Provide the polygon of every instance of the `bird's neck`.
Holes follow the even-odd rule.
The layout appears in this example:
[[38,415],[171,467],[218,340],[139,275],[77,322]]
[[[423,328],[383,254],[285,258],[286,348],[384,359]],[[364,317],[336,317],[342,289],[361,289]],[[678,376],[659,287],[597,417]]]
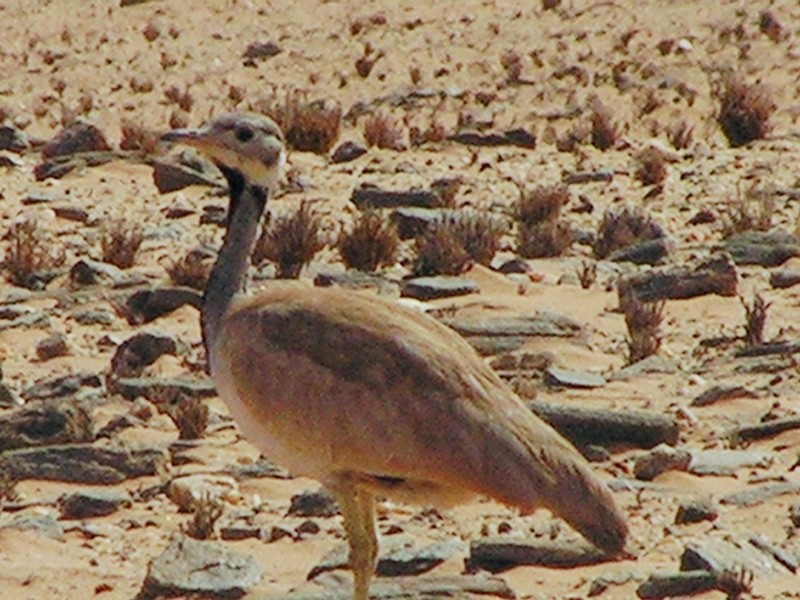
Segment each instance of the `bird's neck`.
[[250,257],[257,238],[258,226],[268,198],[268,191],[261,187],[250,184],[240,172],[222,168],[223,173],[228,181],[230,192],[230,202],[228,212],[228,223],[222,247],[210,275],[205,290],[202,309],[202,327],[203,339],[207,354],[216,339],[223,317],[229,308],[234,297],[242,288],[250,261]]

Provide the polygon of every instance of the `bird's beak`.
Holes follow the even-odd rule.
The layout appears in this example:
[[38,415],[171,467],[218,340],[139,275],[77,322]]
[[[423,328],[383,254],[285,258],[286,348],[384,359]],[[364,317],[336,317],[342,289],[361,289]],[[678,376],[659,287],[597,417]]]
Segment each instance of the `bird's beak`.
[[204,127],[199,129],[177,129],[166,132],[161,135],[161,141],[172,143],[180,143],[198,148],[203,148],[208,146],[212,141],[209,131]]

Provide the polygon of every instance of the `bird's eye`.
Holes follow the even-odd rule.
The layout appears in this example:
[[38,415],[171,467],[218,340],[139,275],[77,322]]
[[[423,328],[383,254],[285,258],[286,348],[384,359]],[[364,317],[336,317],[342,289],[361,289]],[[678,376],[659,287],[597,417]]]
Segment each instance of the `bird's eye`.
[[235,135],[238,141],[242,142],[246,142],[250,140],[254,135],[253,131],[249,128],[245,127],[240,127],[235,130]]

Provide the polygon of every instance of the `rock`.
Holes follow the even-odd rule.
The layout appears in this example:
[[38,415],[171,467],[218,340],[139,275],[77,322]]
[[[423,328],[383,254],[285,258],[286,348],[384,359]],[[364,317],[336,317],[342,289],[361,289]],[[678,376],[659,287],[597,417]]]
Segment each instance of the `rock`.
[[86,152],[103,152],[111,149],[102,131],[96,126],[85,121],[78,120],[62,130],[42,148],[41,153],[44,158],[50,158]]
[[94,439],[94,421],[91,411],[79,402],[41,402],[0,416],[0,452],[14,449],[70,443],[88,443]]
[[192,512],[199,501],[205,497],[232,502],[237,501],[241,496],[237,481],[229,476],[214,474],[195,474],[173,478],[167,486],[166,493],[170,500],[177,505],[182,512]]
[[439,195],[432,191],[428,190],[414,189],[406,191],[393,191],[383,190],[377,187],[365,184],[351,192],[351,202],[360,209],[375,208],[395,208],[403,206],[412,206],[426,208],[436,208],[442,206],[442,201]]
[[104,285],[116,288],[128,287],[144,281],[141,277],[136,277],[111,264],[89,259],[79,259],[69,271],[69,279],[71,284],[77,287],[93,285]]
[[66,336],[60,332],[56,332],[37,343],[36,348],[37,357],[42,361],[46,361],[56,357],[67,355],[69,353],[69,349]]
[[397,228],[398,234],[402,240],[409,239],[417,237],[425,233],[432,223],[444,221],[448,216],[452,215],[455,211],[451,209],[437,208],[403,207],[399,207],[392,211],[390,218]]
[[478,538],[470,543],[469,567],[484,569],[494,573],[503,571],[520,565],[532,565],[559,568],[570,568],[595,564],[606,561],[607,557],[604,552],[585,542],[576,540],[564,541],[534,538],[517,538],[506,536]]
[[49,327],[50,323],[50,319],[46,313],[39,311],[30,311],[8,321],[0,323],[0,331],[9,330],[20,328],[39,327]]
[[317,274],[314,279],[314,285],[320,287],[329,287],[334,285],[348,289],[358,290],[365,289],[376,289],[382,293],[398,292],[398,285],[394,282],[380,275],[372,273],[367,273],[353,269],[342,272],[322,272]]
[[311,519],[307,519],[295,528],[295,533],[297,538],[301,540],[304,536],[313,535],[317,535],[321,530],[321,528],[317,522]]
[[756,534],[749,537],[749,543],[760,551],[773,559],[795,575],[800,568],[800,557],[796,558],[791,552],[777,545],[763,535]]
[[7,150],[12,152],[21,153],[26,151],[29,147],[29,142],[27,136],[23,131],[12,125],[2,125],[0,128],[0,150]]
[[18,168],[24,166],[24,161],[15,155],[0,150],[0,168]]
[[164,287],[134,292],[125,302],[124,311],[129,324],[144,324],[170,313],[185,305],[189,305],[199,309],[202,304],[202,294],[194,289],[182,287]]
[[668,598],[687,597],[704,592],[718,589],[718,575],[705,570],[694,570],[671,574],[653,574],[636,589],[637,597],[643,600],[660,600]]
[[5,469],[15,480],[30,479],[39,479],[90,484],[111,484],[118,483],[130,478],[156,474],[159,466],[165,464],[168,459],[166,451],[161,449],[149,448],[134,450],[110,446],[104,447],[85,444],[68,444],[34,448],[11,450],[0,454],[0,470]]
[[75,395],[84,388],[88,387],[95,388],[100,388],[102,384],[101,378],[95,374],[74,374],[41,381],[22,391],[22,396],[26,401],[62,398]]
[[442,319],[443,323],[469,339],[473,337],[503,337],[518,338],[541,337],[577,337],[584,331],[580,323],[570,317],[547,311],[540,310],[531,316],[521,316],[490,319],[466,319],[452,318]]
[[782,231],[777,230],[769,232],[751,231],[731,235],[723,241],[723,246],[730,254],[737,265],[758,265],[768,267],[779,266],[791,258],[800,255],[800,241],[798,237]]
[[565,369],[554,367],[549,367],[545,372],[545,380],[549,385],[556,386],[561,386],[579,389],[591,389],[601,387],[606,385],[606,381],[601,375],[586,371],[580,371]]
[[[246,539],[269,540],[269,533],[263,528],[255,525],[241,524],[236,524],[224,525],[219,528],[219,535],[222,540],[231,541],[238,541]],[[291,532],[287,534],[291,537]]]
[[40,514],[33,514],[27,513],[18,515],[13,518],[7,523],[0,526],[0,529],[11,529],[23,531],[27,531],[31,530],[53,539],[61,539],[64,534],[64,529],[51,513]]
[[225,471],[238,481],[242,481],[253,478],[265,478],[263,477],[282,479],[286,479],[290,478],[289,473],[284,469],[272,463],[263,457],[252,463],[246,463],[242,464],[238,463],[230,465]]
[[367,149],[363,146],[353,141],[345,141],[335,149],[331,157],[331,163],[338,164],[353,161],[367,153]]
[[177,191],[192,185],[200,185],[216,187],[222,187],[217,176],[203,165],[198,168],[196,164],[191,166],[185,164],[172,157],[166,159],[160,159],[153,162],[153,181],[159,193],[163,194]]
[[0,408],[10,408],[21,404],[22,400],[17,395],[15,391],[6,383],[0,382]]
[[767,501],[779,496],[789,494],[795,494],[800,492],[800,484],[791,482],[778,482],[774,483],[767,483],[741,491],[728,494],[719,499],[721,504],[728,504],[740,507],[753,506]]
[[216,205],[207,205],[202,208],[202,214],[199,220],[201,225],[207,224],[211,224],[223,227],[227,225],[227,207]]
[[531,272],[531,268],[529,264],[526,260],[519,258],[514,258],[504,262],[497,267],[498,272],[509,275],[512,274],[519,274],[523,275]]
[[275,42],[271,41],[264,42],[258,41],[249,43],[243,55],[243,58],[252,60],[273,57],[281,53],[282,49]]
[[710,500],[704,499],[693,499],[681,502],[678,508],[675,519],[675,524],[687,524],[696,523],[704,521],[714,521],[718,515],[718,509]]
[[609,377],[609,381],[627,381],[636,377],[648,374],[660,373],[665,374],[672,374],[678,372],[678,367],[674,361],[659,355],[653,355],[628,365],[617,371],[614,371]]
[[685,299],[710,294],[717,294],[723,296],[733,296],[737,295],[738,279],[736,268],[729,255],[721,252],[694,266],[665,267],[644,272],[623,278],[618,282],[618,291],[621,297],[625,294],[634,293],[643,303],[663,299]]
[[68,519],[82,519],[105,516],[113,513],[123,506],[131,506],[131,496],[126,491],[102,489],[85,489],[62,496],[58,502],[62,517]]
[[187,201],[181,196],[176,198],[170,206],[163,210],[165,216],[169,219],[180,219],[195,214],[196,210],[186,202]]
[[758,395],[744,387],[735,385],[717,385],[706,390],[692,400],[691,406],[696,407],[708,406],[717,402],[727,400],[739,398],[757,398]]
[[651,481],[659,475],[669,470],[686,470],[691,460],[691,454],[686,450],[674,448],[665,444],[660,444],[649,452],[638,457],[635,461],[633,469],[634,474],[637,479],[647,481]]
[[688,467],[689,472],[699,475],[734,475],[739,468],[769,468],[773,462],[773,458],[769,453],[747,450],[724,450],[694,451]]
[[323,489],[316,490],[308,490],[295,495],[291,499],[288,515],[303,517],[332,517],[340,514],[340,510],[335,498],[327,491]]
[[537,138],[535,134],[523,128],[516,128],[504,131],[484,133],[476,131],[464,131],[451,135],[447,139],[454,142],[466,145],[487,147],[486,146],[496,147],[499,146],[513,146],[531,149],[536,147]]
[[120,378],[115,380],[111,386],[111,391],[120,395],[127,400],[134,400],[139,397],[145,398],[157,404],[172,402],[180,398],[207,398],[216,395],[216,391],[213,381],[209,379],[170,378],[155,378],[142,377],[138,378]]
[[71,318],[75,320],[78,324],[85,325],[100,325],[107,326],[113,323],[115,316],[111,311],[102,309],[82,309],[71,314]]
[[134,335],[119,345],[111,361],[111,372],[116,377],[139,377],[145,368],[153,363],[160,357],[166,354],[175,355],[179,346],[172,335],[143,332]]
[[785,289],[800,284],[800,270],[794,269],[787,269],[779,271],[773,272],[770,277],[770,284],[773,288],[780,289]]
[[669,255],[670,249],[670,242],[665,238],[658,238],[647,240],[624,247],[613,252],[608,256],[608,260],[616,262],[630,262],[636,264],[643,264],[654,265],[659,263]]
[[81,223],[87,223],[89,220],[89,214],[86,209],[73,205],[65,205],[53,207],[53,211],[57,217],[66,220]]
[[687,544],[680,558],[680,571],[704,570],[714,573],[720,573],[727,571],[737,572],[743,569],[748,569],[761,575],[778,570],[782,572],[784,568],[771,557],[761,552],[754,551],[750,544],[728,536],[724,539],[709,536],[705,536],[700,540],[694,541]]
[[187,537],[181,536],[173,539],[165,551],[149,563],[147,573],[137,600],[147,600],[165,596],[195,595],[207,598],[239,598],[262,579],[261,570],[256,561],[251,557],[232,552],[223,545],[215,542],[199,541]]
[[420,300],[431,300],[465,295],[479,292],[478,284],[474,281],[465,277],[443,276],[430,276],[426,277],[418,277],[405,280],[401,287],[401,296],[414,298]]

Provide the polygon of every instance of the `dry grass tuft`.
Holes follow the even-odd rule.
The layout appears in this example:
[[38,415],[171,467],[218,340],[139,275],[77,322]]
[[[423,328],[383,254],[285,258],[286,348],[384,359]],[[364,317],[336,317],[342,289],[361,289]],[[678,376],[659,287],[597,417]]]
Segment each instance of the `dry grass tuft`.
[[617,126],[614,122],[612,110],[597,99],[592,104],[591,127],[591,143],[597,148],[603,151],[614,147],[617,143],[619,134]]
[[396,260],[400,239],[395,225],[385,220],[380,213],[373,211],[364,211],[358,218],[350,231],[341,233],[337,242],[338,249],[346,266],[352,268],[367,272],[374,271],[380,267],[393,264]]
[[732,147],[738,147],[766,137],[771,128],[769,121],[777,106],[769,90],[762,84],[750,85],[746,84],[735,76],[727,76],[723,82],[720,89],[716,92],[720,105],[717,119],[724,133]]
[[505,232],[502,222],[485,211],[471,210],[462,210],[447,215],[444,219],[443,225],[453,234],[469,257],[478,264],[489,265],[499,249],[501,237]]
[[751,302],[747,302],[742,296],[738,297],[745,311],[745,333],[744,340],[747,347],[762,345],[765,341],[764,333],[768,310],[771,305],[760,293],[756,293]]
[[628,364],[633,364],[658,352],[662,342],[661,331],[665,301],[651,302],[642,302],[634,292],[625,292],[618,288],[620,308],[624,316],[628,332],[626,339],[628,351],[627,360]]
[[142,227],[137,223],[129,223],[122,219],[116,219],[106,223],[102,228],[100,241],[103,261],[124,269],[129,268],[134,265],[137,253],[144,239]]
[[398,151],[403,151],[407,149],[403,127],[400,122],[387,113],[382,111],[368,115],[364,121],[363,130],[365,140],[370,147],[375,146],[382,149],[386,149]]
[[582,289],[590,289],[596,281],[597,277],[597,263],[588,261],[583,261],[580,269],[578,269],[578,276]]
[[694,127],[685,120],[680,120],[672,123],[667,127],[667,136],[669,141],[674,148],[678,150],[687,149],[692,142],[694,133]]
[[289,90],[282,97],[275,93],[270,97],[259,100],[253,107],[257,111],[272,117],[281,128],[285,135],[288,144],[295,150],[326,154],[332,149],[339,137],[341,129],[342,113],[341,105],[336,100],[309,100],[307,92],[299,90]]
[[43,281],[47,276],[47,272],[54,270],[64,264],[66,257],[62,247],[56,246],[52,237],[34,218],[27,218],[11,224],[4,238],[8,243],[1,267],[6,271],[6,278],[13,284],[31,289],[42,287]]
[[598,234],[593,247],[595,257],[602,259],[607,257],[616,250],[638,243],[667,236],[665,230],[639,208],[626,207],[621,210],[608,209],[604,215],[598,230]]
[[212,538],[215,533],[215,527],[217,522],[224,512],[224,505],[221,499],[216,496],[205,492],[201,498],[195,501],[193,508],[193,518],[183,526],[184,533],[190,537],[200,540],[206,540]]
[[325,245],[324,238],[321,232],[321,220],[311,209],[307,202],[303,202],[298,210],[290,214],[278,217],[264,229],[256,245],[253,255],[253,264],[259,264],[265,259],[277,264],[277,277],[282,278],[298,278],[303,267],[311,261],[314,257]]
[[570,200],[570,194],[564,186],[541,186],[530,190],[522,190],[516,209],[518,221],[517,240],[517,253],[526,258],[535,258],[559,256],[568,250],[574,241],[574,234],[571,226],[561,218],[561,210]]
[[167,271],[171,281],[176,285],[189,287],[200,290],[204,290],[213,265],[213,253],[204,248],[196,248],[190,250],[181,258],[171,262],[167,268]]
[[0,512],[2,512],[2,501],[13,501],[17,499],[16,480],[4,469],[0,469]]
[[666,178],[668,173],[666,165],[666,160],[662,153],[644,150],[637,157],[638,166],[635,175],[636,179],[646,186],[651,185],[657,185],[663,183]]
[[736,233],[751,231],[769,231],[772,226],[773,218],[777,209],[777,204],[774,190],[766,189],[760,189],[753,185],[743,194],[739,193],[739,197],[728,206],[723,219],[722,237],[726,238]]
[[457,275],[463,273],[471,264],[470,256],[464,248],[456,233],[447,222],[439,221],[431,224],[425,233],[415,240],[415,259],[411,270],[415,276],[438,275]]
[[135,151],[141,151],[148,155],[156,154],[160,140],[160,133],[149,129],[137,123],[127,120],[122,122],[121,131],[120,149],[124,150]]
[[174,411],[173,419],[179,432],[179,439],[184,440],[193,440],[203,438],[208,424],[209,416],[209,411],[208,407],[201,399],[187,396],[181,399]]
[[190,92],[188,87],[183,89],[176,85],[173,85],[166,89],[164,93],[165,97],[168,101],[177,105],[183,111],[189,113],[194,105],[194,99]]

